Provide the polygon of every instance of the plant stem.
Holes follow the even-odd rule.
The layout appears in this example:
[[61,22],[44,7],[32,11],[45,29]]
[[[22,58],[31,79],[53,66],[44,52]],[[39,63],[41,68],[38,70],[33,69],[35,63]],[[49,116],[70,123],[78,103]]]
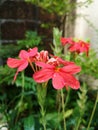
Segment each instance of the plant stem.
[[69,100],[70,94],[70,89],[71,91],[70,87],[67,92],[69,92],[67,94],[65,103],[64,107],[65,109]]
[[40,123],[42,124],[43,128],[43,130],[46,130],[46,123],[45,114],[46,112],[44,106],[45,108],[45,102],[47,90],[47,83],[42,83],[44,84],[37,84],[37,94],[38,102],[40,106],[41,110],[40,109],[41,117]]
[[21,106],[23,101],[24,95],[24,87],[25,83],[24,74],[24,70],[21,74],[22,80],[22,90],[20,100],[18,103],[18,106],[17,104],[16,109],[18,109],[17,115],[15,120],[15,124],[17,122],[20,112]]
[[22,73],[22,95],[24,92],[24,86],[25,82],[24,75],[24,70]]
[[[65,111],[65,107],[64,100],[63,89],[61,89],[61,93],[62,101],[62,110],[64,116]],[[66,130],[66,123],[65,116],[63,120],[64,126],[64,130]]]
[[82,117],[80,116],[78,120],[78,122],[74,130],[78,130],[79,126],[80,126],[81,120]]
[[97,106],[98,96],[98,90],[97,93],[95,102],[92,112],[88,125],[86,130],[89,130],[93,117]]

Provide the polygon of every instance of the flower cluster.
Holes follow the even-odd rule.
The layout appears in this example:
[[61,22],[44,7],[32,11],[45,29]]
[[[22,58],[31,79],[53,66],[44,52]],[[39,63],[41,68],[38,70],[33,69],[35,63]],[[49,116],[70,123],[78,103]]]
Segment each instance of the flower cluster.
[[75,77],[74,75],[79,72],[80,72],[81,68],[82,67],[77,66],[74,62],[67,61],[60,58],[60,57],[49,55],[48,51],[43,50],[40,52],[38,52],[38,48],[36,47],[34,48],[27,50],[29,51],[21,50],[19,54],[19,59],[12,58],[8,58],[7,63],[7,65],[11,68],[17,68],[17,69],[16,73],[14,77],[14,81],[15,81],[18,74],[20,72],[27,68],[28,64],[29,66],[29,63],[33,70],[33,76],[32,76],[34,80],[38,83],[48,82],[51,78],[52,80],[52,84],[55,89],[62,89],[64,87],[71,87],[73,89],[78,89],[80,86],[79,82]]
[[[75,77],[74,75],[79,72],[80,72],[81,68],[82,67],[77,66],[74,62],[64,60],[59,57],[51,55],[49,55],[48,51],[43,50],[40,52],[38,52],[38,48],[36,47],[33,48],[28,50],[29,51],[21,50],[19,54],[19,59],[12,58],[8,58],[7,63],[7,65],[11,68],[17,68],[17,69],[16,73],[14,77],[14,81],[15,81],[18,74],[20,72],[27,68],[28,65],[30,64],[30,65],[33,70],[33,76],[32,76],[34,80],[38,83],[48,82],[51,78],[52,80],[52,84],[55,89],[61,89],[64,87],[66,87],[67,89],[68,86],[72,88],[73,89],[78,89],[80,86],[79,82]],[[70,45],[68,46],[68,50],[71,52],[75,52],[79,54],[80,53],[85,52],[87,55],[88,57],[89,47],[89,43],[87,43],[81,40],[75,41],[74,39],[70,38],[63,38],[63,37],[60,39],[63,46],[67,45],[66,44]]]
[[77,52],[78,54],[84,52],[85,52],[88,57],[89,47],[90,49],[90,44],[81,40],[75,40],[72,38],[63,38],[62,36],[61,41],[61,42],[64,47],[67,43],[69,46],[68,48],[70,52]]

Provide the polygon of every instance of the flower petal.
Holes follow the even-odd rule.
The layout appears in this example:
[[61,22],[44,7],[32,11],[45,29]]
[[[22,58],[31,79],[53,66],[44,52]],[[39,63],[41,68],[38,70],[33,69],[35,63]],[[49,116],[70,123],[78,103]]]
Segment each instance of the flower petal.
[[59,72],[59,73],[63,78],[65,82],[65,85],[71,87],[73,89],[78,89],[80,86],[80,84],[78,80],[72,75],[65,73]]
[[37,54],[38,49],[39,48],[35,47],[33,48],[28,51],[29,55],[29,57],[34,56]]
[[65,82],[62,76],[59,75],[59,73],[55,73],[53,76],[52,81],[53,87],[56,89],[62,89],[64,87],[65,83]]
[[36,62],[35,64],[40,67],[44,68],[48,68],[52,69],[55,68],[53,65],[47,64],[43,62]]
[[62,45],[70,44],[73,44],[74,40],[73,42],[72,38],[65,38],[61,37],[61,40],[60,38]]
[[74,44],[69,47],[70,52],[78,51],[80,49],[80,45],[76,42]]
[[19,72],[24,70],[28,65],[28,61],[25,61],[19,66],[17,71]]
[[61,72],[62,71],[72,74],[75,74],[81,71],[81,67],[74,65],[76,64],[70,64],[72,65],[63,66],[65,67],[61,68]]
[[27,59],[29,57],[29,53],[26,51],[25,50],[21,50],[19,54],[19,58],[23,59]]
[[34,80],[39,83],[45,82],[52,78],[53,72],[51,69],[42,69],[42,70],[35,72],[33,75]]
[[7,63],[7,65],[11,68],[16,68],[20,66],[23,61],[19,59],[12,58],[8,58]]
[[59,64],[62,64],[66,66],[67,65],[76,64],[73,62],[64,60],[61,58],[56,59],[58,60]]

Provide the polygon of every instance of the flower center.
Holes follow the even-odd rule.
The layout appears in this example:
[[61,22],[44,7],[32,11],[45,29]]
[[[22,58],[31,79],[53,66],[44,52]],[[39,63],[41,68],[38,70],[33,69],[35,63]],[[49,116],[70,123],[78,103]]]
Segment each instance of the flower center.
[[55,72],[59,72],[60,68],[56,67],[58,68],[55,68]]
[[82,47],[86,46],[84,45],[86,44],[82,43]]

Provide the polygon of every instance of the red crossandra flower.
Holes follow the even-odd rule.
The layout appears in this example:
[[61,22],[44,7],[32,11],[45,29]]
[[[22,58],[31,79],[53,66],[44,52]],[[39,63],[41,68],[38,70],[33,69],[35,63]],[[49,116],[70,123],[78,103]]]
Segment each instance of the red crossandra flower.
[[23,50],[20,51],[19,56],[20,59],[10,58],[8,58],[7,63],[7,65],[11,68],[17,68],[17,71],[14,77],[14,81],[15,81],[18,74],[18,72],[22,71],[27,67],[29,62],[30,62],[30,57],[32,57],[36,55],[38,49],[37,48],[37,47],[34,48],[27,51]]
[[[50,79],[52,79],[52,83],[54,88],[57,89],[61,89],[65,86],[66,87],[70,86],[73,89],[78,89],[80,86],[79,82],[74,76],[74,74],[78,73],[78,71],[79,73],[81,69],[80,67],[75,65],[74,63],[70,62],[65,62],[64,63],[62,59],[59,63],[62,62],[63,62],[63,63],[63,64],[60,64],[59,65],[55,64],[51,64],[40,62],[36,62],[36,65],[42,67],[42,69],[34,73],[33,76],[34,80],[39,83],[46,82]],[[63,65],[65,66],[61,67],[63,66],[61,65]],[[65,65],[64,64],[67,63],[65,64],[67,65]]]
[[69,47],[69,49],[71,52],[75,52],[80,53],[85,52],[87,56],[88,56],[90,45],[90,44],[85,42],[81,40],[79,40],[79,41],[74,43],[74,44]]

